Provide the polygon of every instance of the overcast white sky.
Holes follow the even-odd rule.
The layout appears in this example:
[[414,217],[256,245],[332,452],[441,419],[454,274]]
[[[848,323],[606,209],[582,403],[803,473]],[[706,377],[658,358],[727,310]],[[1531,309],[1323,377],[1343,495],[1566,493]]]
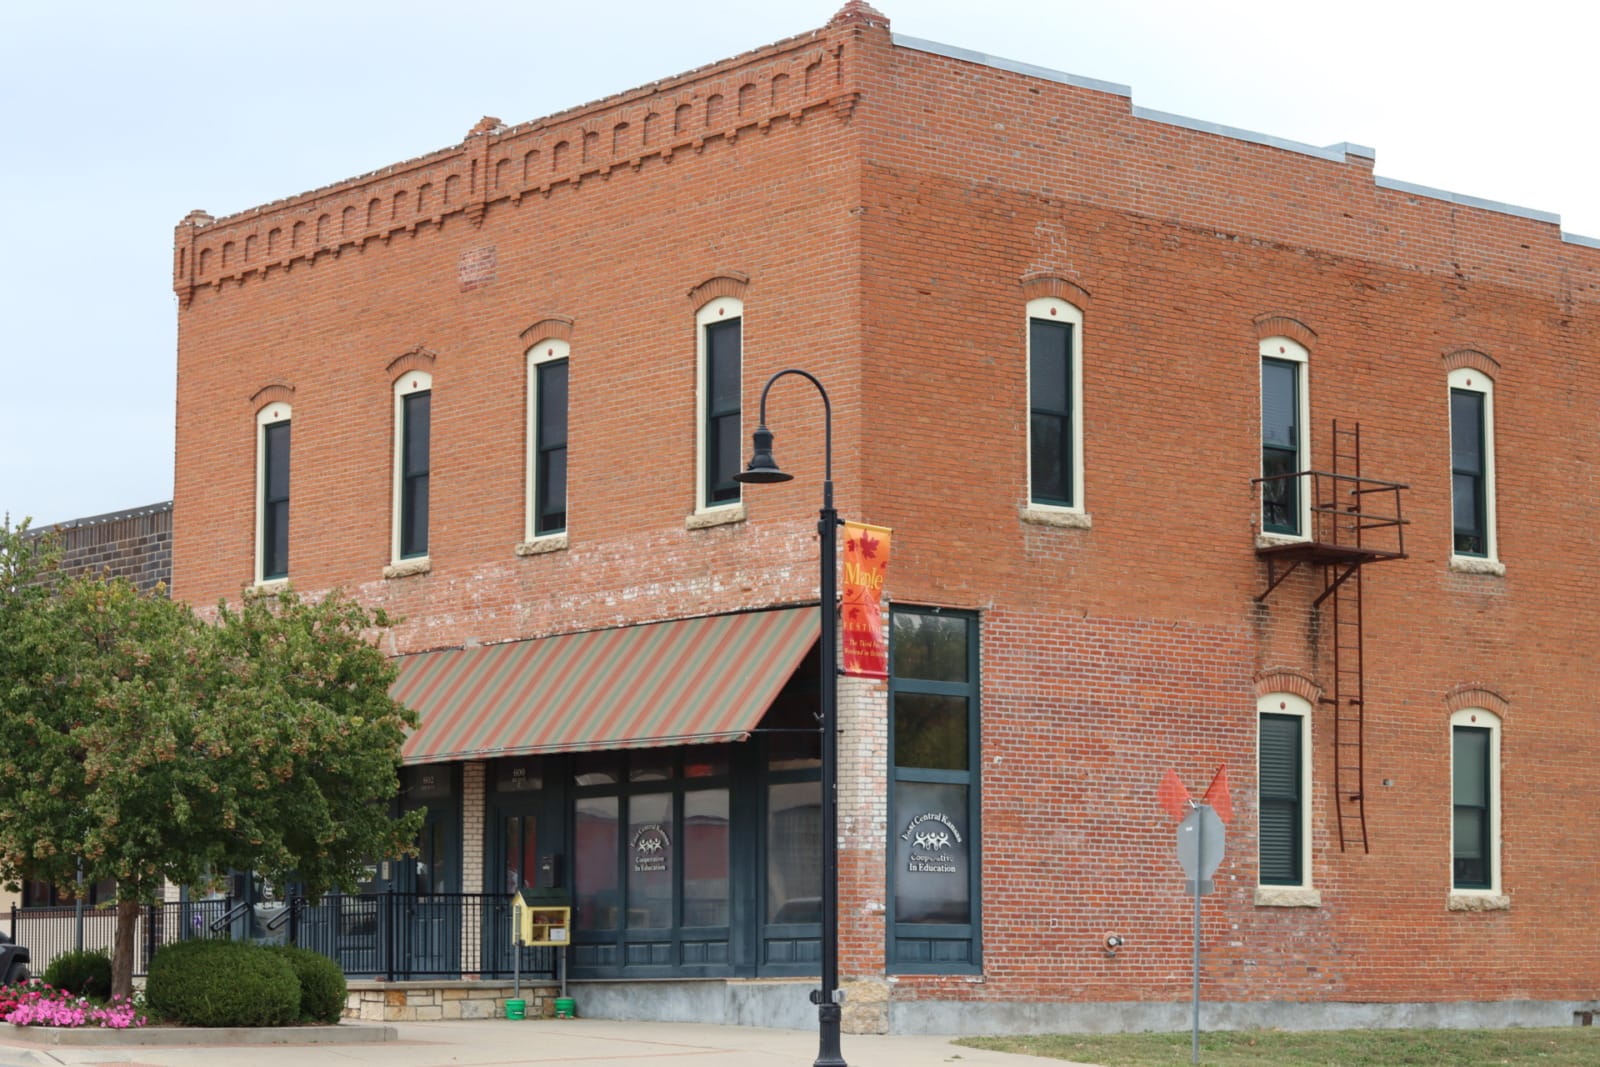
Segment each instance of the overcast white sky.
[[[458,142],[483,114],[521,123],[823,25],[845,0],[790,0],[746,7],[725,0],[421,3],[410,0],[286,0],[261,6],[193,0],[89,0],[79,3],[8,3],[0,11],[0,198],[10,215],[0,268],[0,512],[49,524],[171,498],[176,308],[170,282],[173,225],[193,207],[221,216]],[[1378,175],[1560,214],[1565,231],[1600,238],[1600,170],[1593,49],[1600,36],[1600,5],[1527,0],[1517,4],[1269,0],[875,0],[896,32],[1129,86],[1138,105],[1317,145],[1351,141],[1376,148]]]

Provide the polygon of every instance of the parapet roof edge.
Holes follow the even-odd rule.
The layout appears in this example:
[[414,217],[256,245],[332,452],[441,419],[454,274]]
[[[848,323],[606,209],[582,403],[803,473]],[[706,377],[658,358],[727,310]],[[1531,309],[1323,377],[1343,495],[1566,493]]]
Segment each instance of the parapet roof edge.
[[1510,204],[1379,176],[1374,176],[1375,184],[1379,187],[1459,204],[1560,225],[1560,214]]
[[44,526],[30,527],[29,533],[37,535],[56,530],[63,530],[93,526],[172,510],[174,503],[170,500],[152,504],[93,516],[62,520]]
[[[1343,142],[1321,147],[1227,125],[1132,105],[1131,112],[1134,117],[1293,152],[1333,162],[1344,162],[1347,155],[1376,160],[1375,148],[1351,142]],[[898,34],[892,34],[895,45],[1073,86],[1115,94],[1132,100],[1132,90],[1129,86],[1075,75],[957,47]],[[1430,187],[1375,175],[1374,183],[1378,187],[1491,211],[1559,225],[1560,214]],[[1600,240],[1562,232],[1563,242],[1600,249]]]
[[896,46],[975,63],[1042,79],[1131,98],[1132,91],[1129,86],[1071,74],[1043,67],[993,56],[967,49],[891,32],[892,42]]

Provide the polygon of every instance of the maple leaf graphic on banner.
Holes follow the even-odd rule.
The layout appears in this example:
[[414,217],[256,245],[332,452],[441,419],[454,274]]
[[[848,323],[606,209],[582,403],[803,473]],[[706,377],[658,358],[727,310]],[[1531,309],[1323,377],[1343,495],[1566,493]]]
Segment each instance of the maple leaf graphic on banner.
[[860,539],[860,550],[861,554],[864,559],[870,559],[875,558],[880,542],[869,534],[864,533]]

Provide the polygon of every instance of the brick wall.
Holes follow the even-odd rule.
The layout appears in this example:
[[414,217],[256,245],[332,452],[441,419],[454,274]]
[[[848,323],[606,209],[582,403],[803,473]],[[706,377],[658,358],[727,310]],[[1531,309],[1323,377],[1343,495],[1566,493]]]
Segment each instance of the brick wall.
[[[1197,791],[1226,763],[1238,813],[1205,923],[1210,999],[1370,1000],[1584,998],[1600,958],[1583,847],[1600,776],[1580,743],[1597,708],[1592,666],[1600,625],[1584,607],[1598,575],[1587,512],[1593,492],[1600,251],[1565,241],[1552,221],[1384,187],[1361,152],[1305,152],[1135,115],[1126,96],[894,44],[884,20],[853,4],[829,28],[543,120],[477,129],[460,146],[222,220],[194,215],[179,227],[174,269],[181,308],[175,593],[198,604],[237,594],[253,577],[254,412],[265,396],[294,405],[291,577],[305,591],[342,586],[405,617],[391,650],[407,651],[795,602],[814,597],[821,405],[800,383],[779,385],[767,413],[790,484],[745,491],[746,521],[688,530],[694,499],[694,299],[708,280],[743,297],[746,430],[765,379],[782,366],[812,370],[830,389],[840,511],[896,530],[887,593],[896,602],[974,609],[982,613],[983,979],[900,976],[894,998],[1160,1000],[1188,995],[1188,914],[1170,820],[1153,796],[1169,766]],[[1366,594],[1369,852],[1342,850],[1333,824],[1331,713],[1315,710],[1312,870],[1319,908],[1254,904],[1255,699],[1278,671],[1330,687],[1328,608],[1312,609],[1322,576],[1298,573],[1258,604],[1267,576],[1256,554],[1260,339],[1279,332],[1307,347],[1312,465],[1325,466],[1331,422],[1361,422],[1366,476],[1407,483],[1408,559],[1368,568]],[[1026,522],[1025,303],[1034,295],[1059,295],[1084,309],[1085,529]],[[1504,911],[1450,912],[1449,701],[1463,686],[1488,691],[1503,709]],[[842,900],[847,977],[882,974],[883,841],[881,689],[844,694]],[[1494,359],[1501,576],[1452,571],[1447,371],[1462,348]],[[553,321],[572,345],[568,548],[522,557],[525,348]],[[432,540],[428,573],[388,580],[394,362],[419,348],[431,353],[434,384]],[[1108,932],[1127,939],[1115,958],[1102,950]]]
[[172,502],[69,521],[38,529],[38,533],[53,532],[59,536],[63,552],[61,565],[69,573],[91,573],[126,578],[142,591],[148,592],[159,586],[170,586],[172,581]]

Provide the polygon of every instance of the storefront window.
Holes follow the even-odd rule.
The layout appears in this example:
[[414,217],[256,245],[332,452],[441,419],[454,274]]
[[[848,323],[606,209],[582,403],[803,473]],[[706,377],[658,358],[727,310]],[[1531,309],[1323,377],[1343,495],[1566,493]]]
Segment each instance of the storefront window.
[[629,835],[626,853],[628,876],[628,927],[659,929],[672,926],[675,841],[677,836],[673,814],[672,794],[667,793],[633,795],[629,799]]
[[960,613],[896,608],[892,617],[891,690],[890,918],[889,959],[892,970],[928,973],[970,973],[979,969],[978,906],[980,881],[978,839],[978,634],[976,617]]
[[574,874],[576,905],[575,927],[580,930],[616,930],[619,924],[620,897],[617,878],[618,816],[618,797],[581,797],[575,801],[575,861]]
[[815,923],[820,921],[821,863],[821,788],[818,780],[772,784],[768,792],[767,857],[767,922],[772,923]]
[[723,927],[729,924],[729,791],[724,788],[685,792],[682,840],[684,877],[683,884],[684,908],[682,925],[686,927]]

